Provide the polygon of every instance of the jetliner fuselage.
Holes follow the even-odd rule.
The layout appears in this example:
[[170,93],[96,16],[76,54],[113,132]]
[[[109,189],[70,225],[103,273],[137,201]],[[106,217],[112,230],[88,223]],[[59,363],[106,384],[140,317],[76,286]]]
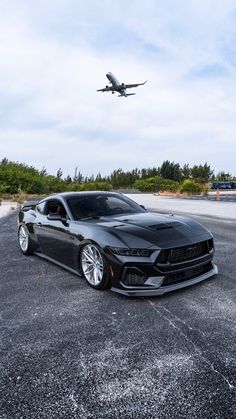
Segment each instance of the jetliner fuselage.
[[110,72],[109,71],[106,75],[106,76],[108,79],[112,84],[113,85],[117,87],[120,85],[120,84],[116,77]]
[[126,97],[131,95],[135,95],[135,93],[127,93],[127,89],[136,87],[140,85],[144,85],[146,82],[146,81],[142,83],[128,84],[121,83],[121,85],[115,76],[110,72],[109,71],[106,75],[106,76],[109,81],[111,85],[110,86],[106,86],[105,88],[97,90],[97,91],[101,92],[100,91],[104,92],[111,91],[113,95],[115,92],[119,93],[119,97],[120,96]]

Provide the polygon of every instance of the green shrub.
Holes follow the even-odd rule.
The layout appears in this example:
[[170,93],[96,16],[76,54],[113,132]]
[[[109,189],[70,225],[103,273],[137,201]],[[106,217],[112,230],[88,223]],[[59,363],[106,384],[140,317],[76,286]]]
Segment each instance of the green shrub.
[[88,182],[81,184],[80,185],[80,190],[83,191],[94,191],[92,190],[108,191],[112,189],[112,185],[110,183],[106,182],[99,182],[93,181],[95,182]]
[[210,190],[210,185],[207,183],[203,185],[202,188],[202,193],[205,195],[203,196],[207,196]]
[[78,182],[67,185],[66,190],[69,191],[73,192],[82,191],[109,191],[112,189],[112,185],[110,183],[106,182],[92,181],[94,182],[90,182],[80,183]]
[[7,192],[8,188],[8,186],[4,184],[0,183],[0,195],[1,195],[6,192]]
[[134,188],[136,188],[141,191],[144,192],[154,192],[156,189],[156,185],[155,178],[146,178],[148,179],[144,179],[136,180],[134,184]]
[[193,181],[195,180],[187,179],[180,185],[179,190],[180,193],[194,194],[198,194],[202,192],[203,188],[204,185],[198,184],[200,183]]
[[158,184],[159,186],[159,191],[162,192],[177,192],[179,187],[179,182],[173,181],[174,180],[162,179],[160,177],[160,180]]
[[143,192],[177,192],[179,186],[178,182],[172,180],[164,179],[158,176],[138,180],[134,183],[134,187],[138,189]]
[[76,183],[72,183],[65,185],[65,190],[69,192],[76,192],[81,191],[81,188],[82,184],[78,182],[74,182]]

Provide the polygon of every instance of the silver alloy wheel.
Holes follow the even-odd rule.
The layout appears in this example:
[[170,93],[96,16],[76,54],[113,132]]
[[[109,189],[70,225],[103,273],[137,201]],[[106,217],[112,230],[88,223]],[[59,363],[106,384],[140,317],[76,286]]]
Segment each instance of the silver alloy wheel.
[[86,279],[91,285],[96,286],[100,284],[102,282],[104,270],[104,265],[102,257],[97,247],[91,244],[88,244],[83,247],[81,255],[81,261],[83,273]]
[[21,249],[23,252],[27,251],[29,240],[28,234],[25,227],[22,225],[19,230],[19,242]]

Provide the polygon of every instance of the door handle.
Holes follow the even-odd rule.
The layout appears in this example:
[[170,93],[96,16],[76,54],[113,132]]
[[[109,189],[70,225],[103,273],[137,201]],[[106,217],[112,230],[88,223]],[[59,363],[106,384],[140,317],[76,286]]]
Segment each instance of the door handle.
[[41,224],[43,223],[39,222],[35,224],[40,227],[43,225]]

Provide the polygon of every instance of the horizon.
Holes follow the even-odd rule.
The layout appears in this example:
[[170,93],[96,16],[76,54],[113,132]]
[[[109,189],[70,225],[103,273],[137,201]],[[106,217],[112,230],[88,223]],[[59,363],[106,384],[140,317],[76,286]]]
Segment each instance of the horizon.
[[[57,177],[57,171],[62,170],[61,179],[65,180],[68,176],[72,178],[72,182],[76,173],[82,175],[84,179],[86,178],[90,178],[94,177],[95,180],[99,174],[103,178],[108,178],[115,172],[120,170],[125,173],[130,172],[136,171],[140,172],[143,170],[151,170],[156,169],[156,170],[160,169],[162,165],[165,161],[164,160],[160,166],[144,167],[134,167],[129,170],[125,170],[120,167],[115,168],[110,172],[104,175],[102,172],[86,173],[82,172],[79,166],[76,166],[73,171],[74,172],[68,173],[64,173],[60,166],[58,167],[54,173],[49,172],[46,166],[40,168],[33,165],[28,165],[26,162],[14,161],[9,160],[6,156],[2,159],[0,159],[0,166],[5,159],[7,163],[20,164],[24,165],[28,167],[31,167],[39,172],[46,171],[45,175],[53,176]],[[213,172],[212,179],[218,177],[216,176],[222,174],[229,175],[230,179],[236,178],[236,174],[221,170],[217,172],[207,161],[203,163],[199,163],[194,166],[199,166],[209,165],[212,172]],[[169,161],[169,163],[173,163],[179,165],[181,171],[185,165],[189,165],[189,169],[192,169],[193,166],[191,166],[186,163],[183,165],[181,165],[176,161]]]

